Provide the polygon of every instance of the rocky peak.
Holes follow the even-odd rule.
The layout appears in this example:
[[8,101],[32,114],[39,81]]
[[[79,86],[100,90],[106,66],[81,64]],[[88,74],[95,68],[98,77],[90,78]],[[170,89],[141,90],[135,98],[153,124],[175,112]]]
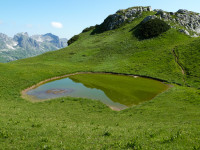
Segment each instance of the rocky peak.
[[24,36],[28,37],[29,36],[27,32],[20,32],[22,33],[18,33],[14,36]]
[[26,49],[35,48],[39,48],[39,44],[36,42],[38,41],[36,41],[30,37],[29,37],[27,32],[23,33],[19,33],[14,36],[14,40],[18,43],[18,46],[23,48]]
[[41,35],[45,38],[47,38],[45,39],[50,41],[53,40],[59,40],[59,37],[55,35],[51,34],[53,33],[48,33],[43,35]]
[[180,9],[176,12],[179,13],[184,14],[188,14],[190,12],[188,10],[184,9]]
[[136,17],[138,17],[142,15],[142,12],[151,11],[152,11],[152,8],[149,6],[145,7],[130,7],[132,8],[118,10],[115,14],[108,16],[100,26],[102,26],[103,27],[105,31],[110,30],[112,30],[117,28],[123,24],[123,23],[127,21],[129,22],[133,21]]
[[12,47],[17,45],[17,43],[10,37],[9,37],[6,35],[2,33],[0,33],[0,50],[5,49],[9,49],[7,48],[11,49],[14,49],[14,47]]
[[68,46],[67,41],[69,40],[65,38],[61,38],[60,40],[61,44],[61,47],[67,47]]
[[3,39],[7,39],[8,37],[8,36],[2,33],[0,33],[0,38]]
[[45,42],[46,41],[47,41],[55,45],[56,47],[61,48],[62,47],[61,44],[59,37],[50,33],[46,33],[48,34],[42,35],[42,36]]

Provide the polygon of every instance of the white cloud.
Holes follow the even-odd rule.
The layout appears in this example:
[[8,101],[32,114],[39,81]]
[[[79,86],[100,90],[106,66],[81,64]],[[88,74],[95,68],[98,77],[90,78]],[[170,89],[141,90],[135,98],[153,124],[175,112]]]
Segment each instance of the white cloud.
[[58,22],[51,22],[52,27],[57,28],[63,28],[63,27],[62,23]]

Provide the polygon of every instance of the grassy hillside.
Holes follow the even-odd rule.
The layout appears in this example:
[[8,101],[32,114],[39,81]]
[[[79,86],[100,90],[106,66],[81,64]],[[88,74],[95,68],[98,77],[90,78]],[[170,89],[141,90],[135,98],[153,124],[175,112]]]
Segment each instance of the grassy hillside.
[[[99,34],[91,35],[92,30],[81,34],[79,40],[66,48],[55,52],[51,52],[35,57],[17,61],[6,64],[0,64],[0,149],[160,149],[200,149],[200,122],[199,118],[200,114],[200,86],[199,61],[199,38],[192,38],[180,33],[174,29],[170,29],[165,33],[155,38],[147,40],[138,40],[134,34],[134,27],[140,23],[145,17],[153,12],[143,13],[142,17],[115,30],[109,31]],[[163,80],[174,85],[171,89],[149,101],[137,106],[118,112],[113,111],[103,104],[99,102],[86,99],[74,98],[61,98],[50,101],[38,103],[32,103],[21,98],[20,92],[24,89],[45,79],[70,73],[79,72],[83,71],[102,72],[110,72],[132,74],[146,76]],[[182,74],[180,67],[175,60],[173,53],[174,48],[180,62],[184,67],[186,74]],[[192,87],[184,86],[184,78],[186,79],[186,83]]]

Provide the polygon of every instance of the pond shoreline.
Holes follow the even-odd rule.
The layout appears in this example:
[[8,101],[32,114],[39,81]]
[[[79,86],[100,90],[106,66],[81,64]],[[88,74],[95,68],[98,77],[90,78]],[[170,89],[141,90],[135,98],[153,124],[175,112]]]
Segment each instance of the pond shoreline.
[[[163,84],[166,84],[164,83],[163,82],[168,82],[160,79],[158,79],[149,77],[141,76],[130,74],[117,73],[109,72],[75,72],[77,73],[73,73],[65,75],[54,77],[44,80],[30,87],[25,89],[22,91],[21,92],[21,97],[24,99],[34,103],[34,102],[38,102],[39,101],[34,101],[30,99],[34,99],[33,97],[31,98],[28,94],[27,96],[27,92],[40,86],[46,83],[56,80],[65,78],[71,76],[82,74],[105,74],[116,75],[120,75],[127,76],[135,78],[141,78],[139,77],[143,78],[150,79],[162,82]],[[168,89],[161,92],[160,94],[164,92],[165,91],[166,91],[171,87],[173,86],[169,84],[167,84],[165,85],[168,85]],[[47,100],[43,100],[39,102],[46,101]],[[112,110],[116,110],[114,109],[110,107]],[[46,99],[49,100],[51,99]],[[119,111],[118,109],[117,111]]]

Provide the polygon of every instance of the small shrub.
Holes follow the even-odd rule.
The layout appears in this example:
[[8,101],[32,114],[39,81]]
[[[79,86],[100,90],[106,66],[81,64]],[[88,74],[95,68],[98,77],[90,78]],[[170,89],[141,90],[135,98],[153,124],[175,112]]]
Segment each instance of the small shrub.
[[43,125],[38,123],[34,123],[30,126],[33,128],[38,128],[42,126]]
[[141,148],[141,146],[136,143],[138,142],[134,141],[130,141],[132,142],[128,142],[125,147],[127,149],[131,149],[140,150]]
[[5,139],[9,137],[9,135],[7,131],[0,129],[0,138],[1,138]]
[[79,35],[77,35],[73,36],[68,42],[67,41],[68,45],[70,45],[79,39]]
[[100,25],[96,25],[94,29],[91,33],[91,35],[99,34],[104,32],[105,31],[107,30],[103,27],[105,26]]
[[105,132],[103,135],[104,136],[110,136],[112,134],[110,132],[106,131]]
[[145,23],[141,23],[138,28],[137,31],[137,35],[135,35],[139,37],[137,38],[143,39],[147,39],[155,37],[169,30],[170,28],[170,27],[167,23],[162,20],[156,18],[156,19],[149,20],[149,21]]

